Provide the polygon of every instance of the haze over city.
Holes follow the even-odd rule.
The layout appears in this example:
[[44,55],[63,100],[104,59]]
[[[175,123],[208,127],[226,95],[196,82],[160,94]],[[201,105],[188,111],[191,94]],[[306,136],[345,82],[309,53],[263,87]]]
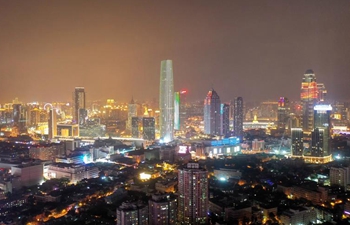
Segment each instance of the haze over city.
[[227,101],[239,96],[244,96],[247,101],[272,99],[276,100],[281,96],[286,96],[292,100],[300,100],[300,83],[306,69],[313,69],[319,81],[326,85],[328,92],[328,99],[347,100],[349,95],[350,72],[350,46],[347,42],[350,38],[350,1],[211,1],[205,0],[193,1],[14,1],[0,0],[0,102],[11,101],[15,96],[24,101],[71,101],[74,87],[79,86],[85,87],[88,100],[113,98],[117,101],[129,101],[133,95],[138,100],[159,99],[159,75],[160,61],[166,59],[173,60],[175,90],[188,89],[188,100],[203,100],[210,88],[216,89],[222,100]]

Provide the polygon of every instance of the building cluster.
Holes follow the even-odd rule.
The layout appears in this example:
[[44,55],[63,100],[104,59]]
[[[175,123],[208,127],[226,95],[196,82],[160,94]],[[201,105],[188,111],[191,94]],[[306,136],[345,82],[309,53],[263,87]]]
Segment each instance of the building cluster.
[[[312,70],[307,70],[302,81],[300,102],[293,102],[283,96],[277,101],[266,101],[257,106],[249,106],[240,96],[225,104],[214,89],[210,90],[204,100],[191,104],[186,101],[187,90],[174,91],[173,60],[163,60],[160,66],[159,102],[155,101],[140,103],[132,98],[128,104],[115,102],[112,98],[104,102],[95,101],[88,104],[84,87],[75,87],[72,103],[36,103],[24,104],[16,100],[0,107],[0,207],[0,218],[19,217],[9,214],[11,208],[26,205],[36,208],[40,214],[30,217],[30,221],[66,223],[86,219],[93,222],[106,216],[118,225],[140,224],[304,224],[337,221],[350,216],[350,202],[346,196],[350,188],[350,163],[337,163],[332,156],[332,143],[338,143],[337,150],[350,147],[350,140],[347,136],[348,116],[348,105],[339,103],[327,103],[325,99],[327,92],[324,85],[316,82],[316,76]],[[42,212],[37,206],[50,202],[62,204],[64,209],[49,210],[47,205]],[[105,206],[102,217],[93,210],[97,206]],[[21,198],[9,198],[7,193],[13,193]],[[332,135],[341,139],[337,142],[332,140]],[[35,196],[31,200],[24,196]]]

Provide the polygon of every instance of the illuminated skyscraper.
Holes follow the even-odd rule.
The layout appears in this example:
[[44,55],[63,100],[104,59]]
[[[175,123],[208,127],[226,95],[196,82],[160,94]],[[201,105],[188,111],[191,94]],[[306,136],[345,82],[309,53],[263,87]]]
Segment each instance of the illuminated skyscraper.
[[148,140],[155,140],[155,118],[153,117],[144,117],[142,118],[143,134],[143,139]]
[[240,139],[241,143],[243,139],[243,106],[244,108],[243,102],[243,98],[241,97],[237,97],[234,101],[234,118],[233,125],[235,136],[236,136]]
[[49,127],[49,138],[50,140],[54,138],[57,134],[57,121],[56,110],[54,109],[50,109],[49,114],[48,129]]
[[131,133],[133,138],[139,138],[140,134],[139,132],[140,130],[140,119],[137,117],[132,117],[131,120],[132,121],[131,128]]
[[227,135],[228,135],[230,131],[229,122],[230,124],[229,117],[229,113],[230,108],[229,104],[221,104],[221,111],[220,109],[221,117],[222,131],[222,135],[226,136]]
[[214,89],[210,90],[212,91],[209,91],[204,101],[204,132],[205,134],[216,135],[220,135],[222,134],[221,125],[221,113],[220,115],[221,109],[221,103],[220,98]]
[[173,75],[173,71],[172,60],[164,60],[161,62],[160,83],[160,91],[159,102],[160,116],[159,123],[160,135],[160,139],[166,142],[173,141],[174,125],[174,98]]
[[302,157],[303,155],[303,148],[304,150],[303,143],[303,130],[300,128],[291,128],[291,152],[293,157]]
[[13,122],[14,126],[19,126],[20,119],[21,115],[21,104],[13,104],[13,114],[12,119],[13,117]]
[[74,106],[73,104],[74,110],[73,121],[76,123],[80,124],[84,123],[85,119],[84,117],[83,119],[86,109],[86,99],[84,87],[76,87],[75,90],[73,99],[74,101]]
[[180,130],[180,92],[175,92],[174,95],[174,129],[176,130]]
[[198,163],[188,163],[186,167],[178,170],[178,191],[179,195],[178,202],[178,221],[182,224],[194,225],[201,224],[207,224],[208,202],[208,172],[204,169],[200,168]]
[[288,121],[290,110],[289,100],[288,99],[284,97],[280,97],[279,101],[278,102],[278,116],[277,114],[278,120],[278,129],[283,130],[287,129],[286,128],[286,125]]
[[311,146],[311,156],[316,157],[325,157],[330,155],[330,116],[332,109],[333,108],[329,105],[316,105],[314,108],[314,129],[312,133]]
[[318,100],[318,93],[316,79],[314,72],[310,69],[305,72],[304,77],[302,81],[301,88],[301,97],[303,114],[302,115],[302,127],[304,132],[307,131],[312,131],[313,127],[313,109]]
[[127,129],[127,130],[131,131],[132,125],[132,117],[137,117],[137,106],[134,101],[133,96],[128,106],[128,116],[127,127],[126,125]]

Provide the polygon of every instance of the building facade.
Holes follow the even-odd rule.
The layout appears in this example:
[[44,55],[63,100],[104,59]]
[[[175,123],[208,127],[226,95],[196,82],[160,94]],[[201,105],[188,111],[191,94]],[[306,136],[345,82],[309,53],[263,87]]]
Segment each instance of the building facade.
[[172,60],[164,60],[161,62],[160,83],[160,91],[159,102],[160,116],[159,121],[160,139],[164,141],[164,142],[168,142],[173,140],[174,132],[174,94],[173,73],[173,69]]
[[214,135],[222,135],[221,124],[221,113],[220,115],[221,109],[221,103],[220,98],[214,89],[210,90],[212,91],[209,91],[204,101],[204,132],[205,134]]
[[284,97],[280,97],[279,102],[278,100],[278,105],[277,124],[278,129],[283,130],[287,129],[286,128],[287,123],[289,118],[290,108],[289,100],[288,99]]
[[133,203],[127,203],[123,202],[121,206],[117,208],[116,212],[117,216],[117,225],[148,225],[148,206],[139,202]]
[[148,140],[155,140],[155,118],[153,117],[144,117],[142,118],[143,134],[143,139]]
[[150,200],[149,201],[149,224],[152,225],[169,225],[176,224],[177,214],[177,200],[175,197],[170,194],[154,194]]
[[198,163],[188,163],[186,167],[178,170],[178,191],[179,195],[178,202],[178,221],[182,224],[189,224],[193,225],[200,224],[207,224],[208,202],[208,172],[204,169],[200,168]]
[[73,121],[76,123],[81,124],[84,122],[85,118],[82,118],[82,114],[85,109],[86,111],[86,100],[85,91],[84,87],[76,87],[75,90],[73,100],[74,104],[73,106],[74,110]]
[[132,119],[133,117],[137,117],[137,105],[135,103],[133,97],[128,106],[128,116],[127,127],[126,125],[127,130],[131,131],[132,127]]
[[314,108],[314,130],[312,131],[311,148],[311,155],[314,157],[325,157],[330,155],[331,154],[330,149],[330,115],[332,111],[332,107],[329,105],[316,105]]
[[330,175],[329,177],[331,186],[332,185],[338,185],[340,186],[346,191],[348,183],[349,185],[350,183],[350,167],[331,167],[330,170]]
[[229,104],[221,104],[221,111],[220,109],[221,116],[222,134],[222,135],[227,136],[229,135],[230,131],[230,124],[229,113],[230,108]]
[[304,150],[303,141],[303,132],[302,128],[291,128],[291,153],[293,157],[302,157],[303,155],[303,148]]
[[234,101],[234,106],[233,125],[235,136],[239,138],[242,143],[243,137],[243,111],[244,107],[243,102],[243,98],[241,97],[237,97]]

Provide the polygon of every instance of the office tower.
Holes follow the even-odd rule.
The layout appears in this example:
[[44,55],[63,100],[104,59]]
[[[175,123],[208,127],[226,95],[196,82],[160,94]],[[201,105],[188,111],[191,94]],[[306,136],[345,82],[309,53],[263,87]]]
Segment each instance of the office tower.
[[117,225],[144,225],[148,225],[148,206],[143,204],[139,202],[131,203],[125,203],[125,202],[116,210],[117,218]]
[[242,143],[243,139],[243,102],[243,98],[241,97],[237,97],[234,101],[234,118],[233,125],[235,136],[237,136],[240,140]]
[[131,129],[132,137],[135,138],[139,138],[140,122],[139,118],[137,117],[132,117],[131,122],[132,120]]
[[331,105],[317,105],[315,106],[314,107],[314,130],[312,131],[311,148],[311,156],[316,157],[325,157],[330,155],[330,121],[330,116],[332,109]]
[[259,118],[265,120],[275,121],[277,120],[278,110],[278,102],[274,101],[265,101],[261,103],[259,108],[256,110],[258,110]]
[[152,225],[169,225],[176,224],[177,214],[177,198],[170,194],[153,194],[151,199],[149,201],[149,224]]
[[160,135],[160,139],[165,142],[169,142],[173,140],[174,126],[174,98],[173,75],[173,71],[172,60],[164,60],[161,62],[160,83],[160,91],[159,102],[160,116],[159,123]]
[[221,111],[220,109],[221,117],[222,131],[222,135],[226,136],[229,135],[230,129],[229,124],[230,126],[229,114],[231,113],[229,112],[230,108],[229,104],[221,104]]
[[85,120],[85,118],[81,118],[84,116],[86,108],[86,99],[84,87],[76,87],[75,90],[73,100],[74,104],[73,102],[74,111],[73,120],[75,123],[82,124]]
[[189,224],[193,225],[202,224],[207,224],[208,202],[208,172],[204,169],[200,168],[198,163],[188,163],[186,167],[178,170],[178,192],[179,196],[178,201],[178,221],[182,224]]
[[187,102],[187,90],[182,89],[180,92],[180,107],[179,112],[180,116],[180,126],[181,126],[185,125],[185,121],[187,120],[189,116],[188,115],[188,110],[190,107],[190,106]]
[[304,150],[303,143],[303,132],[302,128],[291,128],[291,153],[293,157],[302,157],[303,155],[303,148]]
[[25,133],[26,131],[26,127],[28,115],[28,109],[25,105],[19,104],[13,104],[13,125],[18,128],[19,133]]
[[318,101],[323,102],[325,101],[325,98],[327,94],[327,91],[324,84],[322,83],[317,83],[318,97]]
[[221,108],[221,103],[220,99],[218,95],[214,89],[210,90],[212,91],[209,91],[204,101],[204,132],[205,134],[216,135],[221,135],[221,116],[220,112]]
[[313,127],[313,108],[316,103],[317,103],[318,99],[318,93],[316,79],[314,72],[311,70],[307,70],[304,75],[301,86],[301,91],[302,111],[303,109],[302,118],[302,127],[304,132],[308,132],[312,131]]
[[20,119],[21,115],[21,104],[13,104],[12,106],[13,110],[13,114],[12,119],[13,117],[13,122],[14,126],[19,126]]
[[176,130],[180,130],[180,94],[179,92],[175,92],[174,95],[174,129]]
[[348,120],[348,110],[345,103],[337,102],[334,104],[333,105],[333,118],[337,120],[341,120],[345,122],[346,121]]
[[131,131],[132,123],[132,117],[136,117],[138,115],[137,110],[137,104],[135,104],[133,97],[132,98],[128,106],[128,119],[126,127],[128,131]]
[[40,110],[37,108],[35,108],[31,110],[30,113],[30,126],[36,126],[40,121]]
[[52,109],[49,110],[49,118],[48,125],[49,131],[49,135],[48,135],[50,140],[54,138],[56,135],[57,137],[57,121],[56,110],[52,108]]
[[288,99],[284,97],[280,97],[279,101],[278,102],[278,121],[278,129],[283,130],[287,129],[286,128],[287,123],[289,118],[290,110],[290,106],[289,101]]
[[142,118],[143,134],[143,139],[146,140],[151,140],[149,141],[155,140],[155,118],[153,117],[144,117]]

